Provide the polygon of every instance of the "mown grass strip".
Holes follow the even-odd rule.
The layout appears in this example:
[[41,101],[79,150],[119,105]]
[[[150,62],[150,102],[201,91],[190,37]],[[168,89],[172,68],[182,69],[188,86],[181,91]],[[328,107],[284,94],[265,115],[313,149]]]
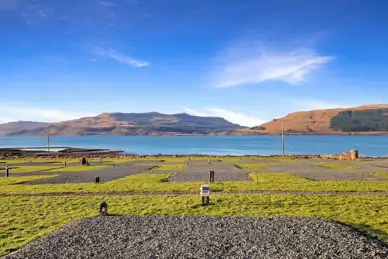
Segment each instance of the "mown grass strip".
[[45,175],[43,176],[25,176],[11,177],[13,176],[7,177],[0,177],[0,186],[4,186],[9,185],[18,184],[30,181],[42,179],[54,177],[57,175]]
[[9,168],[11,177],[12,175],[12,173],[25,173],[42,172],[56,170],[62,168],[59,166],[14,166],[10,165]]
[[186,165],[184,164],[160,164],[162,165],[158,165],[151,170],[180,170],[184,168],[185,168]]
[[322,164],[316,164],[316,165],[327,169],[338,170],[355,170],[362,169],[361,167],[357,166],[346,165],[340,164],[320,163]]
[[267,165],[261,164],[236,164],[235,166],[240,169],[245,170],[255,171],[256,170],[267,170],[269,167]]
[[106,165],[101,165],[95,166],[92,165],[88,166],[70,166],[58,168],[49,171],[52,172],[83,172],[99,170],[104,169],[109,167]]
[[[143,174],[133,175],[113,181],[101,184],[87,183],[65,184],[22,185],[7,185],[0,187],[0,193],[4,194],[43,193],[60,193],[64,192],[73,193],[100,192],[198,192],[199,186],[206,182],[165,182],[171,173],[159,174]],[[298,177],[288,173],[250,173],[251,181],[217,182],[211,184],[212,191],[244,191],[267,190],[294,191],[356,192],[376,192],[388,190],[388,181],[313,181]]]

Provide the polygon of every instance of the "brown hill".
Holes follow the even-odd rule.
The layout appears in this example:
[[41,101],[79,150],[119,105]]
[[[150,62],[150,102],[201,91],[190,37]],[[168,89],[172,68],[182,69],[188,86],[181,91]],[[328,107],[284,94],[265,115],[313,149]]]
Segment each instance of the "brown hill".
[[[388,115],[388,105],[384,104],[380,104],[378,105],[368,105],[351,108],[344,108],[320,110],[304,111],[296,112],[289,114],[282,118],[273,120],[256,127],[238,130],[235,134],[239,135],[256,134],[281,134],[282,130],[282,121],[284,124],[284,132],[287,134],[367,134],[380,134],[388,132],[388,127],[385,122],[388,118],[387,113]],[[384,123],[381,127],[377,128],[373,125]],[[375,117],[377,113],[380,117]],[[375,119],[377,121],[371,121],[371,119]],[[356,125],[347,125],[352,123]]]
[[89,117],[49,124],[44,126],[31,129],[24,129],[7,134],[10,135],[43,135],[49,133],[53,135],[144,135],[154,134],[156,135],[175,134],[204,134],[221,131],[233,131],[242,128],[240,125],[234,124],[222,118],[216,117],[204,117],[194,116],[184,113],[168,115],[154,112],[148,113],[103,113],[94,117]]
[[11,122],[3,124],[0,124],[0,136],[4,136],[16,131],[27,130],[31,130],[47,126],[50,124],[42,122],[24,121],[17,121],[15,122]]

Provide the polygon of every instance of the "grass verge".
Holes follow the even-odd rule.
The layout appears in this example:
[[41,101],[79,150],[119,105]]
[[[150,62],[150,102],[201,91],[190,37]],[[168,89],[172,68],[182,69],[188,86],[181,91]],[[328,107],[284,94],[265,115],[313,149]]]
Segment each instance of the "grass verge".
[[153,168],[152,170],[180,170],[184,168],[185,168],[185,164],[161,164],[163,165],[159,165]]
[[92,171],[99,170],[109,167],[106,165],[101,165],[95,166],[92,165],[88,166],[70,166],[58,168],[49,171],[52,172],[79,172]]
[[0,177],[0,186],[4,186],[9,185],[18,184],[30,181],[42,179],[54,177],[57,175],[46,175],[44,176],[25,176],[11,177],[13,176],[7,177]]
[[267,165],[261,164],[236,164],[235,166],[240,169],[253,171],[258,170],[267,170],[269,167]]
[[388,178],[388,172],[379,172],[377,173],[371,173],[374,175],[378,177],[387,178]]
[[354,166],[339,164],[332,164],[326,163],[323,163],[319,164],[315,164],[318,166],[323,167],[327,169],[342,170],[355,170],[362,169],[362,168],[358,166]]
[[[5,185],[0,188],[0,194],[47,193],[60,193],[64,192],[71,193],[102,192],[188,192],[197,193],[199,186],[204,182],[165,182],[171,173],[163,173],[161,174],[140,174],[134,175],[97,185],[93,183],[55,184],[31,185]],[[217,182],[211,184],[212,191],[244,191],[267,190],[298,191],[355,192],[367,192],[388,191],[388,181],[313,181],[298,177],[288,173],[250,173],[251,181]]]
[[51,171],[56,169],[60,169],[62,167],[56,166],[14,166],[10,165],[10,174],[12,177],[12,173],[29,173],[38,172]]

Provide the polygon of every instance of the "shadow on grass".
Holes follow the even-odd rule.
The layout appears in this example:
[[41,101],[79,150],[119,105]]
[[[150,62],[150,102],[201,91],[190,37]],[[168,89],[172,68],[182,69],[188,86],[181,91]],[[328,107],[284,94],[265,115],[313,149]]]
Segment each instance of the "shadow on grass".
[[370,237],[380,240],[378,241],[382,241],[388,248],[388,233],[385,232],[381,230],[379,230],[364,224],[356,224],[352,225],[349,225],[359,231],[365,236],[370,238]]

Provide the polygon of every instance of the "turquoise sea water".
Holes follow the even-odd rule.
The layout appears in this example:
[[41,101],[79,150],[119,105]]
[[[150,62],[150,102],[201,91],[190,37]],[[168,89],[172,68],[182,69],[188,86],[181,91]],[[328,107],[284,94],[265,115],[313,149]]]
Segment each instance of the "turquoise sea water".
[[[50,146],[84,147],[93,148],[106,148],[118,150],[122,150],[128,153],[147,154],[198,154],[233,155],[256,154],[264,155],[277,154],[281,153],[281,136],[95,136],[73,137],[52,136],[50,140]],[[388,156],[388,136],[285,136],[285,152],[288,154],[329,154],[345,152],[351,149],[358,149],[361,155],[370,156]],[[47,145],[47,137],[0,137],[0,147],[42,147]]]

